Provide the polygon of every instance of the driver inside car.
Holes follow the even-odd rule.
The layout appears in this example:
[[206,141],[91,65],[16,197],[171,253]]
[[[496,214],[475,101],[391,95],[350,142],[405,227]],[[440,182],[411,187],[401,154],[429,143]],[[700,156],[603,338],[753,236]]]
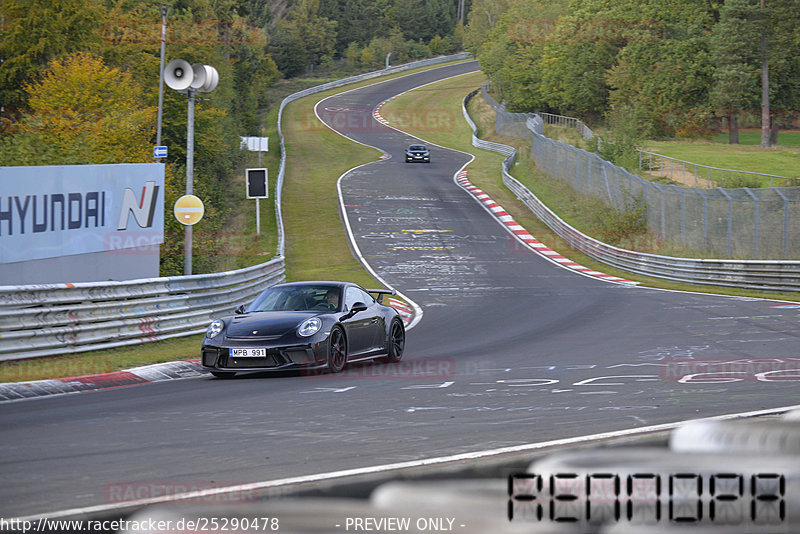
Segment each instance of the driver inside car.
[[332,311],[338,309],[338,292],[334,289],[328,289],[326,294],[325,301],[318,306]]

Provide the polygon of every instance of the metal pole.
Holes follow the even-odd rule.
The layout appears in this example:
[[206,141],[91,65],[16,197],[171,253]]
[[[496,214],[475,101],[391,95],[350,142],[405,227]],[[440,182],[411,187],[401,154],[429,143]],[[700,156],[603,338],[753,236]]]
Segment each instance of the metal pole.
[[758,252],[759,230],[759,199],[749,188],[745,187],[741,189],[743,189],[753,200],[754,204],[754,224],[753,251],[753,259],[758,259]]
[[[191,88],[187,92],[188,103],[187,132],[186,180],[186,194],[189,195],[193,193],[193,169],[194,147],[194,107],[195,95]],[[184,275],[192,275],[192,225],[185,225]]]
[[789,219],[789,200],[779,189],[775,189],[775,192],[784,200],[783,209],[784,217],[783,238],[782,242],[783,258],[788,258],[788,241]]
[[168,10],[168,6],[161,4],[161,14],[162,18],[161,33],[160,63],[159,80],[159,92],[157,118],[157,136],[156,145],[161,147],[162,125],[163,103],[164,75],[165,48],[166,38],[166,25]]
[[681,197],[681,238],[682,242],[687,243],[686,232],[686,211],[685,192],[684,188],[679,188],[676,186],[674,186],[676,190],[680,193]]
[[727,223],[728,237],[727,251],[728,257],[732,257],[732,230],[733,208],[733,199],[723,188],[719,188],[719,191],[725,196],[728,201],[728,219]]
[[[257,235],[260,235],[260,199],[256,197],[256,215]],[[260,169],[262,165],[262,153],[259,149],[258,154],[258,165]],[[260,143],[259,146],[260,149]]]

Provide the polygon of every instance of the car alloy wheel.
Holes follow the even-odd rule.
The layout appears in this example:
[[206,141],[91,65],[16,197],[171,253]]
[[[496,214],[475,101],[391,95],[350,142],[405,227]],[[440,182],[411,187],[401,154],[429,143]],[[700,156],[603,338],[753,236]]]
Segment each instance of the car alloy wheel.
[[405,342],[405,332],[403,326],[399,321],[396,320],[392,322],[390,330],[388,351],[385,361],[390,362],[398,362],[402,359]]
[[347,352],[346,341],[340,328],[334,328],[331,332],[328,344],[328,358],[327,362],[329,371],[333,373],[338,373],[345,367],[347,360]]

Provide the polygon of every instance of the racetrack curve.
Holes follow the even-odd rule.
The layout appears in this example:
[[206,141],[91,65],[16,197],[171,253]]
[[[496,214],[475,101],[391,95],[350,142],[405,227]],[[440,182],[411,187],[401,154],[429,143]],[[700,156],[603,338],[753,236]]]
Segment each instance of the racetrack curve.
[[[103,504],[181,487],[243,483],[427,458],[723,414],[800,404],[797,372],[771,372],[798,366],[799,310],[780,302],[632,288],[591,279],[559,268],[519,244],[477,201],[454,183],[453,176],[470,158],[466,154],[433,147],[431,164],[404,164],[403,149],[416,139],[375,122],[371,113],[379,103],[410,88],[477,69],[476,63],[464,63],[421,72],[330,97],[317,106],[320,116],[346,136],[381,149],[392,157],[361,167],[341,178],[343,209],[364,258],[379,275],[422,307],[424,318],[408,335],[406,361],[399,365],[362,365],[336,376],[251,376],[233,380],[191,379],[0,405],[0,518]],[[685,376],[723,369],[728,375]]]

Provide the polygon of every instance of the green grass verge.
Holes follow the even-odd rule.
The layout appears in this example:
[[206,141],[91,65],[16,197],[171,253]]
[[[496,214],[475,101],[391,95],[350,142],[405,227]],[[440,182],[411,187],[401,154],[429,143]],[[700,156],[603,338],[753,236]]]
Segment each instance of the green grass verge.
[[[587,267],[609,274],[638,281],[643,286],[687,291],[800,301],[799,294],[772,293],[678,283],[628,273],[593,260],[568,246],[534,215],[503,184],[500,164],[504,158],[499,154],[474,148],[471,144],[471,129],[461,117],[461,103],[465,95],[485,81],[481,72],[453,78],[412,91],[387,103],[382,109],[382,115],[389,120],[408,116],[408,110],[414,110],[418,116],[432,115],[458,117],[451,128],[434,129],[420,126],[424,121],[403,125],[401,121],[392,125],[434,143],[474,154],[476,158],[467,168],[470,181],[485,191],[535,237],[563,255]],[[519,158],[511,173],[568,223],[591,235],[590,229],[605,217],[605,207],[582,197],[578,200],[574,191],[563,182],[536,170],[526,143],[514,138],[499,136],[494,130],[494,111],[479,97],[475,97],[468,106],[468,111],[478,127],[482,139],[517,146]]]
[[[778,138],[778,147],[800,148],[800,131],[792,130],[790,131],[780,131]],[[740,130],[739,135],[739,139],[740,145],[760,146],[761,138],[761,134],[760,130],[755,130],[750,129],[746,130]],[[728,133],[719,133],[710,140],[715,143],[728,144]]]
[[[356,165],[377,159],[381,152],[354,143],[331,131],[317,120],[313,111],[314,103],[335,93],[442,66],[444,64],[418,69],[362,82],[304,98],[289,104],[284,113],[284,132],[287,150],[287,171],[283,192],[283,212],[286,235],[287,280],[332,279],[351,281],[369,287],[381,287],[352,255],[338,209],[337,179],[342,173]],[[111,372],[147,364],[198,358],[202,336],[197,335],[113,349],[0,363],[0,383],[76,376]],[[219,263],[220,268],[235,269],[264,262],[274,256],[277,244],[274,210],[275,186],[280,159],[277,125],[278,104],[285,94],[331,80],[304,80],[292,84],[283,84],[277,91],[273,108],[268,113],[264,135],[271,137],[270,152],[263,154],[262,164],[269,168],[270,200],[261,202],[261,237],[255,237],[255,201],[246,199],[241,202],[244,178],[233,177],[230,182],[233,197],[239,201],[232,204],[240,215],[227,222],[225,232],[237,236],[235,253]],[[251,154],[247,164],[254,167],[257,163],[257,154]]]
[[[750,145],[735,145],[707,142],[647,141],[646,150],[686,161],[712,167],[762,173],[792,178],[800,177],[800,148],[778,147],[766,149]],[[753,182],[753,178],[743,176],[739,178],[726,172],[726,187],[736,187],[740,185],[769,187],[771,182],[768,177],[759,177],[757,183]],[[700,179],[711,177],[712,181],[718,186],[722,186],[722,176],[720,172],[712,170],[698,169],[698,175]],[[772,183],[776,186],[788,185],[776,178]],[[687,172],[693,174],[694,170],[687,167]],[[748,178],[752,183],[746,183]],[[739,180],[745,183],[739,184]]]

